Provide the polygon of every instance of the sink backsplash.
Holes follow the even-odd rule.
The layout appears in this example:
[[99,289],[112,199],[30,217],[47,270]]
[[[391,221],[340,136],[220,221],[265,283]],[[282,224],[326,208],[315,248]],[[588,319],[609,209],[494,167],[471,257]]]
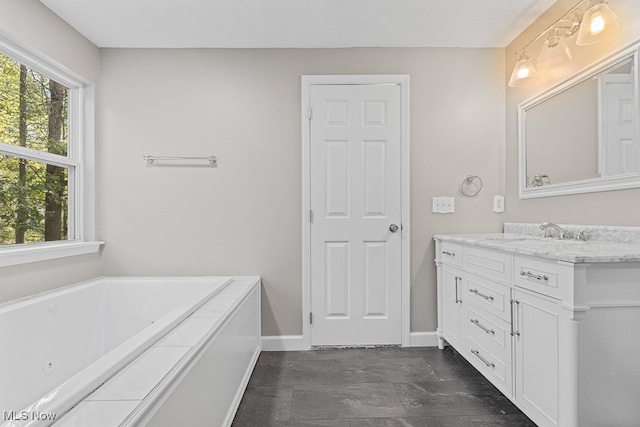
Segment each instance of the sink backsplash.
[[[602,241],[633,244],[640,244],[640,227],[603,226],[587,225],[557,224],[568,232],[573,238],[579,231],[589,232],[588,240]],[[540,223],[504,223],[504,233],[509,233],[539,236],[544,236],[544,231],[540,229]]]

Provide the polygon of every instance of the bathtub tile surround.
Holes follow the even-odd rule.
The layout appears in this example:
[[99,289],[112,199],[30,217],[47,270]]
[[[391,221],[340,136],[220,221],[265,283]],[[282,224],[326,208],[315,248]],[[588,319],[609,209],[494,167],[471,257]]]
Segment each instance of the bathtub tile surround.
[[[209,301],[200,307],[170,333],[156,343],[141,356],[88,397],[83,403],[93,402],[109,406],[116,402],[137,402],[119,424],[99,424],[105,427],[120,425],[125,426],[148,425],[172,425],[170,421],[165,423],[154,418],[157,410],[157,398],[171,393],[178,385],[173,383],[181,380],[187,365],[199,357],[200,348],[218,334],[232,314],[250,294],[259,292],[259,277],[235,278]],[[86,411],[97,411],[96,406],[88,405],[80,405],[54,424],[57,427],[70,427],[78,425],[75,420],[86,417]],[[208,410],[218,409],[218,416],[232,417],[239,402],[239,398],[228,407],[207,406]],[[229,391],[234,397],[242,395],[246,382],[238,378],[238,384],[230,384]],[[259,354],[257,347],[247,372],[243,372],[247,379]],[[208,369],[209,381],[216,382],[216,372],[212,369]],[[218,369],[234,369],[227,366],[219,366]],[[232,353],[235,349],[223,349]],[[260,342],[257,334],[254,341]],[[180,417],[179,412],[173,416]],[[233,386],[240,388],[234,391]],[[215,418],[216,414],[209,414]],[[223,394],[219,389],[218,393]]]
[[182,324],[169,334],[158,342],[155,346],[186,346],[188,347],[195,346],[216,324],[221,322],[221,319],[225,316],[215,313],[210,315],[212,317],[192,317],[185,320]]
[[0,378],[10,384],[20,384],[15,389],[0,388],[0,409],[12,411],[26,410],[61,415],[124,367],[211,297],[232,281],[230,277],[200,278],[105,278],[91,280],[54,291],[47,292],[0,305],[0,335],[4,342],[20,342],[19,346],[0,345]]
[[[112,378],[108,382],[84,400],[91,401],[130,401],[135,400],[142,401],[148,394],[162,379],[170,368],[176,365],[192,347],[160,347],[156,345],[148,350]],[[182,330],[182,324],[175,329]]]
[[[20,414],[23,407],[27,414],[55,414],[55,426],[89,425],[103,427],[136,425],[171,426],[181,424],[170,421],[171,417],[190,415],[205,416],[221,426],[230,424],[260,350],[260,277],[165,278],[102,278],[0,306],[0,333],[10,338],[11,329],[1,327],[14,324],[21,311],[32,317],[29,322],[41,329],[45,325],[51,328],[41,339],[35,339],[32,348],[4,346],[0,349],[2,376],[13,384],[22,384],[25,393],[0,394],[0,408]],[[94,344],[103,351],[78,348],[61,348],[73,356],[82,355],[78,361],[59,353],[53,345],[58,342],[68,347],[67,343],[91,344],[91,337],[99,338]],[[4,423],[3,427],[49,426],[51,421],[15,418]],[[225,391],[216,393],[193,385],[193,378],[204,378],[203,368],[207,377]],[[198,408],[208,407],[211,413],[198,410],[181,401],[185,395],[211,396],[207,402],[198,402]],[[87,326],[88,336],[75,335],[67,338],[59,334],[74,332],[73,324]],[[28,355],[45,355],[45,365],[39,359],[32,362],[18,351],[27,351]],[[76,314],[83,312],[72,307],[85,307],[89,308],[86,318],[77,318]],[[98,312],[97,307],[108,307],[115,303],[110,314]],[[10,376],[13,370],[26,377],[14,378]],[[46,388],[37,389],[33,385],[43,383]],[[32,384],[24,380],[35,376]],[[24,336],[36,336],[33,330]],[[201,421],[195,421],[190,425],[200,425]],[[96,313],[96,323],[90,315]]]
[[71,413],[67,416],[67,420],[56,424],[68,427],[85,426],[96,426],[96,420],[100,420],[100,425],[107,426],[119,426],[136,407],[140,403],[136,400],[132,401],[84,401],[74,408]]

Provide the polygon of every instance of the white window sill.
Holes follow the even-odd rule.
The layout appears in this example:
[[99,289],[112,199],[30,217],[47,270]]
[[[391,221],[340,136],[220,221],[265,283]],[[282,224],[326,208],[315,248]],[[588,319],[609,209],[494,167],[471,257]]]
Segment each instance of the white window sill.
[[0,267],[24,264],[34,262],[74,256],[92,253],[96,253],[105,242],[99,241],[93,242],[73,241],[65,241],[61,242],[53,242],[13,245],[0,248]]

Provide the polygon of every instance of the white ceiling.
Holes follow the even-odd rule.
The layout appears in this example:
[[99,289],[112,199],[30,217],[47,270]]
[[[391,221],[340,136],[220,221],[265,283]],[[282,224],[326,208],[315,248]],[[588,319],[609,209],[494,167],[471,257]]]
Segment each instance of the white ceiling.
[[99,47],[139,47],[162,48],[205,47],[217,48],[360,47],[505,47],[523,30],[547,9],[556,0],[39,0]]

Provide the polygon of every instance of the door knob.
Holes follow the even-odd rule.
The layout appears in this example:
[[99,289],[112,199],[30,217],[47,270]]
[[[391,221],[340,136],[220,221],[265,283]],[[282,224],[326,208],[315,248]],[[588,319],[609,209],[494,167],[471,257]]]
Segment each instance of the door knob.
[[399,228],[398,225],[394,224],[391,224],[389,227],[389,231],[391,231],[393,233],[397,232]]

